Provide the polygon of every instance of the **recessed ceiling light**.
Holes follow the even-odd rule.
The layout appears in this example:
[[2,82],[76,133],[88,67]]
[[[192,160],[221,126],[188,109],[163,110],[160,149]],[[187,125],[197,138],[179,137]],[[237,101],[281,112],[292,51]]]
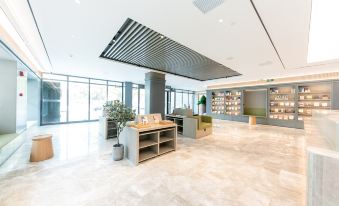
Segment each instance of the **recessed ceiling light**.
[[262,62],[257,65],[261,66],[266,66],[274,64],[272,63],[274,62],[267,60],[269,61]]
[[219,19],[219,23],[223,23],[223,19]]
[[75,3],[80,4],[81,3],[80,0],[75,0]]
[[162,39],[165,37],[162,35],[159,37]]

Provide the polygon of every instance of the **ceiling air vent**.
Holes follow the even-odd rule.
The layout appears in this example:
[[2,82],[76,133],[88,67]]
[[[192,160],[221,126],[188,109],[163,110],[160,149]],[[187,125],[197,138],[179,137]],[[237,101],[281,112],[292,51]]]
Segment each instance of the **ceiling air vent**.
[[199,10],[205,14],[210,11],[214,9],[224,3],[225,0],[196,0],[194,1],[193,2],[193,3]]

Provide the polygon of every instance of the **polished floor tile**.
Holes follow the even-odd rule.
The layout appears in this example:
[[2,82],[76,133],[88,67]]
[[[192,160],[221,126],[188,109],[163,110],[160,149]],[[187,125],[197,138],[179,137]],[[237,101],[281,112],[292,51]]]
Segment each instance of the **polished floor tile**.
[[[196,140],[179,136],[178,143],[178,150],[145,162],[136,167],[129,164],[127,160],[116,162],[112,161],[111,154],[112,140],[106,140],[98,135],[98,122],[38,127],[27,132],[27,141],[0,169],[0,205],[141,205],[288,205],[304,205],[305,193],[305,131],[301,130],[260,125],[250,126],[244,123],[223,121],[215,121],[213,135]],[[53,133],[53,142],[55,149],[55,155],[53,159],[37,163],[29,163],[30,137],[42,133]]]

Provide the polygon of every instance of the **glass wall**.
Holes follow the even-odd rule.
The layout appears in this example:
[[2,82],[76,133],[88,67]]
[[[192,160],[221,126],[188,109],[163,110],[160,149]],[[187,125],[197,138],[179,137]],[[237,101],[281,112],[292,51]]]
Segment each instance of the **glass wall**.
[[61,80],[43,80],[42,85],[43,90],[42,91],[42,101],[41,122],[42,124],[47,123],[59,123],[66,122],[67,120],[67,81]]
[[89,99],[89,84],[87,83],[73,82],[69,82],[69,105],[68,120],[71,121],[83,121],[88,120],[89,112],[88,113]]
[[123,97],[123,92],[121,83],[113,82],[108,82],[108,101],[113,101],[117,100],[122,101]]
[[99,119],[99,118],[102,114],[103,110],[103,107],[102,107],[108,99],[107,98],[107,83],[106,81],[98,80],[91,80],[90,91],[90,98],[91,96],[90,103],[90,120],[94,120]]
[[61,75],[43,74],[42,79],[42,101],[41,124],[49,124],[95,120],[97,120],[102,114],[102,106],[107,101],[112,101],[116,100],[123,101],[123,84],[120,82],[115,82],[111,81],[94,79]]
[[145,114],[145,92],[144,85],[133,84],[132,93],[132,109],[136,111],[137,114]]
[[195,96],[193,91],[184,90],[176,89],[172,89],[171,88],[169,97],[170,97],[169,101],[166,101],[168,105],[169,110],[168,113],[172,113],[174,108],[189,108],[193,109],[195,102],[194,96]]

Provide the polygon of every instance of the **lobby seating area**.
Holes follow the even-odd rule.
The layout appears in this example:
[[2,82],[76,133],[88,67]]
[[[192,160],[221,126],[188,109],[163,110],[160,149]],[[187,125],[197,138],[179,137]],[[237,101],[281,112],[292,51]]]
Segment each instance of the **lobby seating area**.
[[184,127],[183,131],[183,135],[187,137],[196,138],[198,138],[210,135],[211,133],[212,135],[212,126],[213,126],[212,122],[212,118],[211,116],[203,115],[197,115],[195,116],[187,117],[183,118],[183,127]]
[[298,1],[258,0],[178,0],[156,1],[139,0],[107,1],[73,0],[44,1],[40,0],[0,0],[0,206],[219,206],[339,206],[339,28],[339,1],[307,0]]

